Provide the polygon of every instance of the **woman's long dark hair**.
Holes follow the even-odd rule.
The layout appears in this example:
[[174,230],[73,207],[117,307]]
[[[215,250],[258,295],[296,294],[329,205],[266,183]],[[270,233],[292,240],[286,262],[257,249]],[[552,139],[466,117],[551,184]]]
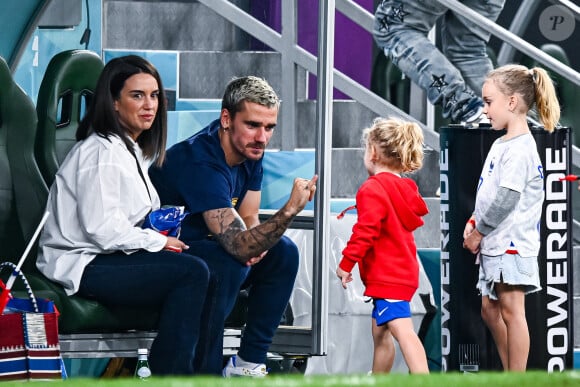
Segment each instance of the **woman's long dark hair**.
[[142,132],[136,141],[142,149],[145,157],[152,160],[156,158],[156,163],[159,167],[163,162],[165,155],[167,128],[167,110],[165,93],[159,73],[154,66],[142,57],[134,55],[130,55],[112,59],[105,66],[99,78],[92,100],[85,116],[80,123],[76,133],[77,141],[84,140],[93,132],[104,138],[108,138],[112,135],[116,135],[124,141],[128,149],[133,153],[133,147],[128,135],[128,129],[121,125],[114,107],[114,102],[120,98],[120,93],[124,86],[127,79],[136,74],[141,73],[151,74],[156,80],[159,88],[158,108],[156,116],[150,129]]

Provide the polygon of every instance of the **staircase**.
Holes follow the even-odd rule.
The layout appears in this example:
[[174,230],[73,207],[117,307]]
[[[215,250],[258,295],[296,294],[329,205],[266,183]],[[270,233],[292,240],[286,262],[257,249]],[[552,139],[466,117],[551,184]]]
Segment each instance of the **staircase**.
[[[169,113],[169,142],[173,143],[187,137],[219,115],[220,102],[226,85],[234,76],[253,75],[264,77],[279,93],[282,83],[281,54],[273,51],[257,51],[252,49],[252,39],[245,33],[205,6],[195,1],[176,1],[170,2],[114,0],[104,0],[104,20],[103,47],[105,58],[137,51],[153,62],[159,70],[167,88],[175,90],[175,111]],[[370,125],[376,114],[353,100],[335,100],[333,110],[331,198],[354,199],[357,189],[367,176],[362,160],[361,143],[362,128]],[[435,248],[439,246],[439,220],[438,201],[434,196],[438,186],[438,154],[431,150],[426,150],[425,166],[412,177],[417,182],[422,195],[427,199],[431,211],[424,228],[419,233],[417,240],[419,247]],[[314,149],[315,142],[316,101],[308,99],[308,73],[299,69],[296,84],[297,106],[296,121],[291,129],[294,137],[295,150]],[[270,144],[269,149],[284,149],[281,133],[290,130],[282,126],[282,111],[278,126]],[[248,8],[248,1],[236,0],[231,2],[242,8]],[[170,83],[166,79],[175,80],[175,84]]]

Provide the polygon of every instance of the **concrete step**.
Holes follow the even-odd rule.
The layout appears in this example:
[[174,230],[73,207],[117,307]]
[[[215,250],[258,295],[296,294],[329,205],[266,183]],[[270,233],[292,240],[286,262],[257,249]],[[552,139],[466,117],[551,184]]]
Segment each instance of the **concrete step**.
[[[252,75],[264,78],[269,82],[277,93],[281,94],[282,77],[281,54],[276,52],[254,51],[184,51],[179,54],[179,98],[191,99],[200,98],[206,99],[210,98],[221,99],[226,85],[235,77]],[[297,87],[296,91],[298,100],[306,99],[307,93],[307,76],[306,70],[298,71],[296,83]]]
[[429,209],[429,213],[423,217],[424,222],[425,222],[423,226],[418,228],[414,233],[415,242],[418,249],[440,249],[441,245],[440,238],[440,201],[438,197],[426,197],[425,201]]
[[[250,40],[249,36],[213,11],[196,1],[128,1],[104,0],[103,14],[105,22],[103,33],[103,48],[108,49],[123,49],[170,50],[182,51],[189,50],[212,50],[231,51],[249,48]],[[231,0],[235,4],[244,9],[248,9],[248,0]]]
[[[352,100],[335,100],[333,104],[333,121],[332,144],[333,148],[361,148],[362,131],[364,128],[369,127],[377,116],[374,112],[357,102]],[[298,101],[297,107],[296,128],[296,143],[298,148],[307,148],[314,147],[315,143],[316,133],[314,129],[316,124],[316,101],[310,100]]]
[[[359,148],[333,148],[332,153],[332,169],[331,192],[333,197],[340,198],[350,198],[355,197],[357,191],[361,184],[367,179],[368,175],[363,163],[363,151]],[[406,176],[412,179],[417,183],[420,194],[425,198],[430,197],[434,197],[439,185],[439,171],[438,152],[431,150],[425,150],[425,159],[423,167],[419,170]]]

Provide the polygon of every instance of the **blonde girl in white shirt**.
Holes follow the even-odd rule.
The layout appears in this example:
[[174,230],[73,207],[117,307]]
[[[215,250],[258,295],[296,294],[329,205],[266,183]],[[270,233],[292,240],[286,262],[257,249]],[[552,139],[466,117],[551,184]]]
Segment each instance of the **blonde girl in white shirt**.
[[560,116],[560,110],[553,83],[545,70],[537,67],[530,69],[520,65],[506,65],[491,71],[488,75],[483,87],[484,112],[489,119],[494,130],[506,129],[505,135],[495,141],[487,156],[479,182],[474,213],[465,226],[463,246],[475,254],[480,254],[480,263],[478,288],[482,296],[482,317],[492,334],[505,371],[522,371],[526,369],[530,343],[525,311],[525,295],[540,290],[538,256],[540,245],[538,224],[540,220],[544,197],[542,165],[527,120],[527,112],[536,105],[540,120],[546,131],[553,132]]

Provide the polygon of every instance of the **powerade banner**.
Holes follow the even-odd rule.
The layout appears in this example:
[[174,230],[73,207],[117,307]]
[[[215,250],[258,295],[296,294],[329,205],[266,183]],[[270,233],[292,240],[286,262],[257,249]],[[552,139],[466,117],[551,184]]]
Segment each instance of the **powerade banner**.
[[[440,129],[440,178],[441,200],[440,206],[441,246],[441,310],[442,370],[473,372],[481,370],[501,370],[502,366],[491,335],[480,316],[481,298],[476,287],[478,268],[474,255],[462,247],[464,226],[473,211],[477,184],[486,155],[493,142],[506,132],[487,129],[466,129],[461,126]],[[551,134],[541,129],[532,130],[543,166],[545,197],[541,222],[540,236],[542,242],[538,258],[542,291],[526,296],[526,307],[527,321],[530,334],[530,350],[527,369],[538,369],[550,371],[562,371],[573,368],[573,351],[572,244],[571,183],[558,180],[571,172],[571,132],[569,128],[562,128]]]

